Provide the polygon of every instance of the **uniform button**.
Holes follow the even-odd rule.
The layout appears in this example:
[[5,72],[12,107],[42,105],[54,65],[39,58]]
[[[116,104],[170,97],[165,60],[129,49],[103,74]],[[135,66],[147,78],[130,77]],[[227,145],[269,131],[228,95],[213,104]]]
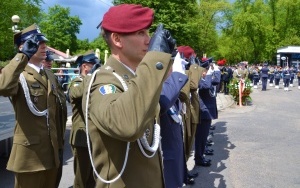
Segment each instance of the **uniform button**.
[[149,129],[146,129],[145,134],[147,138],[149,137],[151,132],[150,131]]
[[25,140],[24,145],[28,146],[26,145],[29,145],[28,141],[26,141]]
[[179,81],[182,82],[184,80],[181,78],[179,78]]
[[129,76],[128,75],[124,75],[123,78],[125,79],[129,79]]
[[157,62],[156,64],[156,68],[159,70],[162,70],[163,68],[163,64],[161,62]]

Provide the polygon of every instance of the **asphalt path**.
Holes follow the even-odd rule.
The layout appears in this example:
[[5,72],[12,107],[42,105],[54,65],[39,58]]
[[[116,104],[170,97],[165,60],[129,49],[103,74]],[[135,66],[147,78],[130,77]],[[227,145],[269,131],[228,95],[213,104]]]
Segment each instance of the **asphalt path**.
[[269,188],[300,188],[300,149],[299,145],[300,141],[300,118],[299,114],[300,102],[300,91],[295,86],[287,92],[282,90],[282,84],[280,90],[268,86],[267,91],[261,91],[261,88],[254,90],[251,95],[253,100],[251,106],[246,106],[240,107],[235,105],[220,112],[219,119],[212,121],[216,127],[213,138],[214,144],[211,148],[215,150],[213,157],[206,157],[212,159],[212,167],[195,167],[193,157],[188,162],[190,170],[197,171],[199,175],[194,186],[188,186],[192,187],[210,188],[214,187],[223,188],[227,187],[232,188],[260,188],[264,187]]
[[[208,167],[199,167],[194,165],[193,155],[189,158],[188,165],[189,170],[199,173],[194,185],[185,187],[210,188],[214,187],[223,188],[255,188],[259,187],[300,188],[300,149],[299,145],[300,141],[300,118],[299,114],[300,102],[299,98],[300,92],[295,86],[289,92],[283,91],[281,84],[281,89],[274,89],[274,87],[268,87],[266,91],[254,90],[251,96],[253,100],[252,105],[239,107],[234,105],[219,112],[219,119],[213,121],[213,125],[216,126],[213,137],[214,145],[210,147],[215,150],[214,155],[206,157],[212,159],[212,166]],[[72,187],[74,177],[73,174],[73,159],[70,147],[66,141],[66,149],[64,155],[64,163],[63,176],[59,188],[67,188]],[[13,187],[13,174],[5,170],[6,158],[2,157],[0,160],[0,187],[7,188]],[[66,134],[66,139],[68,142],[70,127],[69,125]]]

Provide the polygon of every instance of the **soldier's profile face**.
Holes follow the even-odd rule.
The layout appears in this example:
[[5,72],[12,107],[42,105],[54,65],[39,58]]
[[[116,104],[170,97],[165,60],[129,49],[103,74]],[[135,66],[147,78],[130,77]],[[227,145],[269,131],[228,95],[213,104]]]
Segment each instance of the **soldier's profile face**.
[[52,68],[52,61],[48,61],[44,60],[42,61],[43,67],[50,69]]
[[148,29],[144,29],[136,32],[124,35],[121,35],[122,45],[122,50],[124,54],[132,63],[137,64],[143,59],[145,55],[148,51],[148,47],[150,40],[149,31]]
[[44,41],[40,41],[42,42],[39,42],[39,46],[37,52],[34,54],[32,58],[34,58],[41,61],[46,59],[46,50],[47,46],[45,42]]

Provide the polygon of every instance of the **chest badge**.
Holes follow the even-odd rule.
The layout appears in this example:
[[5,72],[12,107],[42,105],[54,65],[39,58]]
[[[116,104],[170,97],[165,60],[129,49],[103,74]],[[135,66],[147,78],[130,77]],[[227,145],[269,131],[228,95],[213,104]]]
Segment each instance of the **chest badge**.
[[34,97],[33,101],[34,99],[34,103],[38,103],[38,97]]

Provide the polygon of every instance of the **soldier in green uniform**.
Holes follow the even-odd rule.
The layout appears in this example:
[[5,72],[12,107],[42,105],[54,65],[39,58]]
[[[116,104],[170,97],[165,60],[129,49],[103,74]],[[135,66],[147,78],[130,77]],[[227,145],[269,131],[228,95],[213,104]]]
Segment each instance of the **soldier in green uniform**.
[[72,149],[74,157],[74,165],[73,165],[75,177],[74,182],[74,188],[82,188],[86,187],[87,188],[95,186],[95,181],[93,177],[93,173],[89,157],[87,146],[87,140],[85,128],[84,117],[82,109],[82,99],[84,87],[83,80],[93,69],[93,67],[100,65],[98,59],[93,52],[87,52],[86,54],[78,57],[75,63],[77,63],[80,70],[80,75],[73,79],[70,85],[68,93],[71,105],[72,105],[72,110],[73,114],[72,119],[72,127],[70,137],[70,142]]
[[61,175],[62,159],[64,139],[64,134],[67,117],[66,101],[64,96],[54,74],[49,70],[44,70],[41,61],[46,58],[46,38],[40,31],[36,24],[31,26],[14,35],[14,41],[20,52],[3,69],[0,78],[0,95],[10,97],[15,111],[16,123],[14,131],[13,144],[7,167],[7,169],[15,173],[15,187],[30,188],[53,188],[58,186]]
[[244,66],[246,66],[245,62],[240,62],[239,65],[238,69],[236,69],[233,73],[233,78],[236,79],[240,80],[241,79],[247,79],[248,77],[249,72],[248,71],[246,67]]
[[42,64],[45,69],[51,69],[52,67],[52,65],[54,58],[51,53],[50,51],[46,51],[46,59],[42,60]]
[[[117,6],[111,7],[104,16],[101,26],[102,30],[102,34],[110,49],[112,54],[108,59],[105,65],[98,71],[93,74],[91,80],[91,85],[83,95],[83,107],[85,116],[88,115],[87,127],[91,142],[91,146],[93,159],[92,161],[95,166],[96,183],[96,187],[120,188],[125,187],[131,188],[135,187],[152,188],[164,188],[163,168],[161,152],[159,148],[160,143],[159,106],[159,101],[163,82],[167,78],[169,70],[172,66],[171,59],[171,55],[175,45],[175,41],[167,30],[163,29],[162,25],[159,26],[150,41],[149,30],[148,30],[152,23],[154,13],[152,9],[140,5],[128,4],[123,4]],[[85,111],[86,103],[88,106],[88,112]]]

